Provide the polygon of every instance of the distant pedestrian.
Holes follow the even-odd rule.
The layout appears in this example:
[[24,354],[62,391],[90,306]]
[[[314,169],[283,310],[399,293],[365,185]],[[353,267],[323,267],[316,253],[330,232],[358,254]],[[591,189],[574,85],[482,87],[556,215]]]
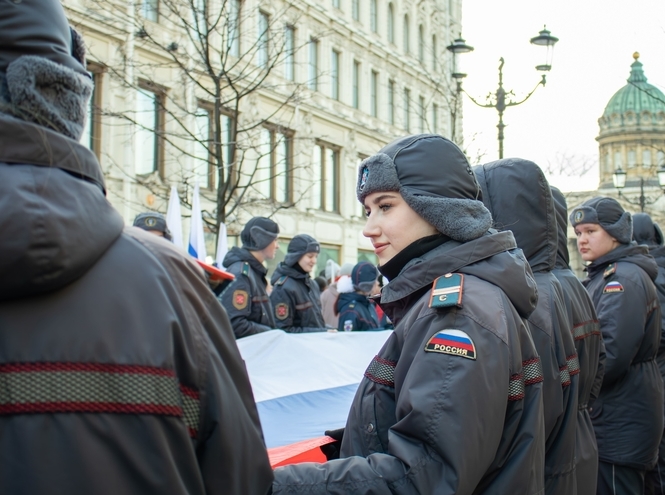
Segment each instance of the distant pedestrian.
[[327,263],[326,267],[327,271],[327,277],[330,282],[326,290],[322,292],[320,297],[323,317],[327,328],[338,328],[338,315],[335,310],[335,305],[339,295],[338,286],[338,281],[343,277],[348,278],[354,265],[353,263],[345,263],[335,271],[332,266]]
[[310,274],[316,265],[320,248],[319,243],[311,236],[304,234],[297,235],[290,241],[284,261],[278,265],[271,278],[273,289],[270,296],[277,328],[293,333],[313,332],[326,331],[326,327],[321,310],[320,293],[317,283],[311,278]]
[[149,212],[141,213],[136,216],[132,226],[140,228],[150,233],[164,238],[170,241],[172,240],[171,234],[166,221],[163,215],[159,213]]
[[339,294],[336,306],[339,316],[338,331],[357,331],[376,330],[380,328],[378,317],[374,304],[370,301],[369,296],[377,284],[377,279],[379,274],[375,266],[368,262],[364,261],[355,265],[351,273],[350,280],[352,286],[350,291]]

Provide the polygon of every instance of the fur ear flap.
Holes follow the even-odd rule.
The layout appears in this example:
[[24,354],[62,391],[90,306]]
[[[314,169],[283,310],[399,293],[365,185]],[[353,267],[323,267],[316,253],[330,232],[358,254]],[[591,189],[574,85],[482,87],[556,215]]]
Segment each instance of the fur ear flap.
[[10,110],[16,117],[47,127],[78,141],[83,133],[87,111],[87,105],[92,92],[92,81],[64,66],[40,57],[27,55],[18,58],[8,66],[6,76]]

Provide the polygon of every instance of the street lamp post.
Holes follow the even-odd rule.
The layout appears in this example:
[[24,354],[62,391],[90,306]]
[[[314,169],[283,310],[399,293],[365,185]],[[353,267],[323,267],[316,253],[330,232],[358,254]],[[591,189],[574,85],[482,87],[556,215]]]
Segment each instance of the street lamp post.
[[[545,86],[547,74],[543,73],[541,79],[532,91],[521,101],[514,101],[509,97],[514,95],[513,91],[506,91],[503,85],[503,67],[505,62],[503,57],[500,58],[498,87],[494,94],[490,93],[487,98],[487,103],[480,103],[465,91],[462,87],[462,80],[468,75],[459,71],[458,55],[474,51],[473,47],[466,44],[465,40],[460,37],[446,48],[453,53],[453,71],[452,76],[456,82],[458,95],[463,91],[475,105],[485,108],[494,108],[498,111],[499,121],[497,125],[498,132],[499,158],[503,158],[504,127],[503,114],[506,108],[519,105],[527,101],[540,85]],[[558,42],[558,38],[552,36],[550,31],[545,28],[540,31],[538,36],[531,38],[530,43],[539,46],[543,46],[547,48],[545,64],[536,65],[536,71],[547,72],[551,70],[554,45]]]
[[[622,194],[622,190],[626,185],[627,173],[619,167],[615,171],[613,175],[613,182],[614,186],[618,191],[619,196],[623,198],[627,203],[634,205],[639,206],[641,212],[644,212],[646,204],[654,204],[659,198],[649,199],[645,198],[644,189],[645,180],[643,177],[639,177],[640,183],[640,195],[637,202]],[[665,194],[665,167],[661,166],[656,170],[659,185]]]

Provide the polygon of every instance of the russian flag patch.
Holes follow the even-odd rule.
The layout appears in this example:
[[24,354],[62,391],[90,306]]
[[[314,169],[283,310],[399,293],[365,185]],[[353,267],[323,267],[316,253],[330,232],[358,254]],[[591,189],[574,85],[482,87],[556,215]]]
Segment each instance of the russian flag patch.
[[603,293],[611,293],[624,292],[624,288],[623,288],[622,284],[617,281],[613,281],[608,283],[607,283],[605,287],[604,288]]
[[434,352],[454,355],[474,360],[476,359],[476,352],[474,343],[466,333],[460,330],[452,329],[446,329],[438,332],[432,337],[428,341],[425,348],[425,352]]

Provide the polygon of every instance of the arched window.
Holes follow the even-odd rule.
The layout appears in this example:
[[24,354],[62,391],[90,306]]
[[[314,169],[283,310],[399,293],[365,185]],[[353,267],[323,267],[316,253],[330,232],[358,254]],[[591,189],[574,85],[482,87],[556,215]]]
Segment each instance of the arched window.
[[392,3],[391,2],[388,6],[388,40],[390,43],[394,43],[395,39],[394,32],[394,8]]
[[403,41],[404,51],[406,54],[410,53],[410,38],[409,19],[408,15],[405,15],[404,18]]
[[424,31],[423,24],[419,25],[418,38],[419,36],[418,43],[419,43],[418,50],[419,61],[424,64],[425,52],[425,48]]

